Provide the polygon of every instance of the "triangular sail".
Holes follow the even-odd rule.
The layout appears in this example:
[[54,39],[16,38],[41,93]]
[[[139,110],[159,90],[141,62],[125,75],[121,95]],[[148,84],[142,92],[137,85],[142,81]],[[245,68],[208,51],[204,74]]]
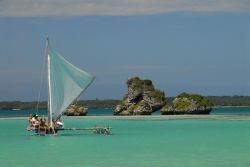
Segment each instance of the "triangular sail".
[[48,57],[48,63],[49,71],[48,75],[49,79],[49,108],[51,115],[48,117],[50,117],[50,121],[52,120],[56,121],[60,118],[62,113],[76,98],[80,96],[83,91],[91,84],[94,79],[94,77],[86,72],[76,67],[70,63],[59,54],[53,50],[52,49],[48,43],[47,49]]

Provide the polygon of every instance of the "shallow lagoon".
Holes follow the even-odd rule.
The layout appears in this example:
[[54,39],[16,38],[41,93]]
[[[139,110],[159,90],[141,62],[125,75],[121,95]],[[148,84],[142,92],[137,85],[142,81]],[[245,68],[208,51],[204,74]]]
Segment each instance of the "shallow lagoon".
[[[37,113],[40,115],[47,115],[47,110],[40,110],[38,111],[33,109],[29,110],[0,110],[0,118],[3,117],[27,117],[30,115],[28,114],[33,114]],[[249,114],[250,116],[250,107],[226,107],[222,108],[216,107],[218,108],[214,108],[210,114],[211,115],[216,115],[221,114],[225,115],[238,114]],[[108,108],[102,109],[104,108],[90,108],[88,111],[88,116],[93,116],[98,115],[96,116],[112,115],[113,109]],[[160,115],[160,111],[156,111],[158,112],[155,112],[151,115]]]
[[1,148],[0,153],[0,164],[7,167],[16,166],[22,167],[31,166],[43,167],[58,166],[65,166],[78,167],[82,166],[99,167],[151,167],[153,166],[164,167],[168,166],[173,167],[209,167],[213,166],[220,167],[229,167],[231,166],[250,167],[250,116],[235,115],[211,115],[209,116],[154,116],[132,117],[93,116],[78,118],[64,118],[65,125],[68,127],[89,127],[97,125],[109,125],[113,127],[112,131],[112,135],[98,135],[91,132],[81,131],[64,131],[55,136],[37,136],[25,130],[27,124],[25,119],[0,120],[0,126],[1,130],[0,137]]

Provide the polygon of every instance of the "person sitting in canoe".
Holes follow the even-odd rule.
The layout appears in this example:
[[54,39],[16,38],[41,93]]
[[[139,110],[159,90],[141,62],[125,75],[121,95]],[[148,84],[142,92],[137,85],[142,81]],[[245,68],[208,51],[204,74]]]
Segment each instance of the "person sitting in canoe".
[[32,125],[32,115],[30,114],[28,118],[28,121],[31,128]]
[[56,129],[63,129],[64,127],[64,125],[60,119],[55,122],[54,123]]
[[41,130],[43,130],[45,135],[46,135],[48,127],[45,122],[46,122],[45,118],[43,117],[44,118],[40,118],[39,123],[38,132],[40,133]]
[[38,115],[36,114],[35,113],[31,119],[31,127],[38,127],[39,124]]
[[29,127],[27,127],[28,132],[29,131],[35,128],[34,127],[34,126],[32,118],[33,118],[31,113],[28,118]]
[[29,125],[29,127],[27,129],[28,131],[33,130],[39,127],[39,121],[38,116],[39,115],[35,114],[33,116],[30,114],[28,119]]

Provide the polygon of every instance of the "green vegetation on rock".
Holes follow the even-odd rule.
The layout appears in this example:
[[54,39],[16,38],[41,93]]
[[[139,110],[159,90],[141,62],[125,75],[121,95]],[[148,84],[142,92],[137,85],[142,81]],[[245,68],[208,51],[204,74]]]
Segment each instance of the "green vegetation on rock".
[[168,114],[209,114],[212,109],[213,104],[212,103],[211,101],[202,96],[198,94],[189,94],[184,92],[175,97],[171,104],[169,104],[165,106],[161,109],[161,113],[165,115]]
[[166,103],[165,100],[165,93],[155,88],[151,80],[148,79],[142,80],[138,77],[135,77],[128,79],[127,84],[128,88],[128,92],[123,98],[121,102],[117,105],[115,110],[114,113],[116,115],[149,115],[153,112],[161,108]]
[[[198,105],[203,106],[212,107],[213,105],[213,103],[208,99],[203,96],[202,96],[198,94],[189,94],[185,92],[183,93],[182,93],[176,97],[179,98],[183,99],[185,98],[195,101]],[[187,101],[182,102],[186,104],[178,104],[181,105],[191,105],[187,103]]]
[[153,97],[159,100],[163,100],[163,98],[165,102],[165,93],[164,92],[157,89],[155,89],[153,93]]
[[179,96],[180,99],[175,101],[174,106],[177,111],[181,111],[186,109],[187,108],[191,105],[191,101],[186,98],[180,97]]

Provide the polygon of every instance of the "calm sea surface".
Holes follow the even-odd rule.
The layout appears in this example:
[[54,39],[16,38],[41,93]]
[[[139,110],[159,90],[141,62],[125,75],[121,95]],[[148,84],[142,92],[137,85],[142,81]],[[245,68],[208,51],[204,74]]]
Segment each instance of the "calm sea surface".
[[[0,117],[27,117],[30,115],[28,114],[33,114],[37,113],[40,115],[47,115],[47,110],[38,110],[40,111],[34,110],[0,110]],[[225,108],[214,108],[210,114],[212,115],[217,114],[249,114],[250,116],[250,107],[229,107]],[[90,108],[88,111],[88,116],[99,115],[99,116],[108,115],[112,115],[113,109],[99,109],[101,108],[94,109]],[[153,115],[160,115],[160,113],[159,111],[152,114]]]
[[[109,125],[113,127],[112,131],[112,135],[98,135],[91,132],[83,131],[62,131],[56,136],[38,136],[26,131],[27,123],[25,119],[0,119],[0,166],[7,167],[27,167],[31,166],[42,167],[53,167],[57,166],[62,167],[150,167],[234,167],[250,167],[250,127],[250,108],[224,108],[222,109],[216,109],[212,112],[211,116],[193,117],[180,116],[174,117],[156,115],[144,117],[120,117],[94,116],[78,118],[64,118],[65,127],[90,127],[98,125]],[[105,115],[111,112],[100,108],[97,112]],[[2,117],[6,116],[0,111]],[[12,111],[20,113],[25,111]],[[229,114],[225,116],[221,114]]]

